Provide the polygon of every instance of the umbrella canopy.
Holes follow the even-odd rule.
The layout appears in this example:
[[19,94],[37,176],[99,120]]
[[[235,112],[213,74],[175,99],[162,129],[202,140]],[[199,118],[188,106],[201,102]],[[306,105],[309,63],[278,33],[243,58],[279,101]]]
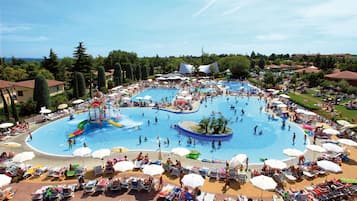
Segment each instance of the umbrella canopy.
[[283,104],[278,104],[277,107],[282,108],[287,107],[287,105],[282,103]]
[[77,99],[77,100],[72,101],[72,104],[79,104],[84,102],[85,101],[81,99]]
[[277,184],[271,177],[263,176],[265,175],[260,175],[255,177],[250,180],[253,185],[263,190],[274,190],[276,188]]
[[180,156],[184,156],[190,153],[190,150],[189,150],[185,148],[177,147],[179,148],[174,148],[170,151],[173,153]]
[[350,146],[355,146],[356,147],[357,146],[357,142],[354,141],[349,139],[338,139],[338,142],[342,144],[344,144]]
[[320,161],[317,161],[317,165],[321,168],[327,171],[333,172],[336,173],[342,172],[342,171],[341,167],[337,164],[330,161],[324,160]]
[[247,160],[247,155],[245,154],[238,154],[236,155],[231,159],[229,163],[229,167],[233,168],[237,167],[242,164]]
[[159,175],[163,173],[164,171],[163,167],[161,165],[151,164],[152,165],[148,165],[144,166],[142,170],[144,174],[152,176],[157,175]]
[[13,157],[12,161],[14,162],[18,162],[20,163],[30,160],[32,160],[35,156],[34,152],[23,152],[18,154],[17,154]]
[[289,96],[285,94],[280,94],[279,96],[283,98],[290,99],[290,96]]
[[141,100],[144,98],[142,97],[137,97],[134,99]]
[[287,164],[286,163],[279,160],[271,159],[267,159],[269,160],[265,160],[264,163],[268,166],[274,169],[283,169],[287,167]]
[[337,120],[336,122],[340,125],[345,126],[350,125],[348,124],[352,124],[351,123],[345,120]]
[[92,153],[92,156],[93,158],[97,158],[101,159],[105,157],[110,155],[110,150],[108,149],[100,149],[98,150],[97,150]]
[[12,179],[12,178],[4,174],[0,174],[0,188],[1,188],[10,184]]
[[7,147],[14,148],[16,148],[23,146],[22,145],[18,143],[14,142],[7,142],[3,144]]
[[337,152],[335,153],[340,153],[344,152],[344,149],[341,147],[335,144],[331,143],[325,143],[321,145],[323,146],[322,147],[326,149],[328,151]]
[[331,128],[326,128],[328,129],[324,129],[323,132],[323,133],[331,135],[336,135],[340,134],[340,132],[336,130]]
[[194,188],[198,187],[203,186],[205,180],[204,179],[201,175],[190,173],[192,174],[188,174],[183,177],[182,180],[181,180],[184,185],[185,186],[189,187]]
[[283,152],[283,153],[287,155],[287,156],[296,157],[300,156],[304,154],[303,152],[297,149],[293,149],[289,148],[288,149],[284,149]]
[[39,113],[42,114],[48,114],[52,112],[50,109],[41,109]]
[[59,105],[58,105],[57,109],[61,110],[66,108],[69,106],[66,104],[61,104]]
[[73,152],[73,156],[77,156],[82,157],[88,156],[91,152],[92,150],[90,148],[86,147],[80,147],[82,148],[78,148]]
[[321,153],[326,152],[326,149],[320,146],[316,145],[309,145],[305,146],[308,147],[306,148],[314,152],[318,152]]
[[131,170],[134,168],[134,165],[132,161],[123,161],[116,163],[114,166],[114,170],[116,171],[123,172]]
[[123,147],[115,147],[114,149],[113,147],[111,151],[114,152],[124,153],[129,151],[127,148]]
[[0,128],[4,129],[7,128],[11,127],[15,124],[11,123],[2,123],[1,125],[0,123]]

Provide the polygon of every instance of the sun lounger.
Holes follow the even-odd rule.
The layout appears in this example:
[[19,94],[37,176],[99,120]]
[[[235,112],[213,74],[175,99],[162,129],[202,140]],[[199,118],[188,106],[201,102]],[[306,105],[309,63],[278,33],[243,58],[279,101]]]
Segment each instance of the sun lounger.
[[93,169],[94,175],[95,177],[99,175],[102,175],[103,173],[103,169],[101,165],[97,166],[96,165]]
[[128,189],[129,189],[129,179],[127,179],[123,178],[125,179],[120,179],[120,184],[121,188]]
[[116,192],[121,190],[120,179],[116,178],[114,178],[108,185],[109,188],[108,189],[112,192]]
[[239,172],[238,177],[238,181],[241,185],[242,184],[246,183],[247,179],[248,179],[247,174],[240,174]]
[[87,182],[84,188],[84,192],[82,193],[87,194],[91,194],[95,192],[95,187],[97,183],[97,180],[91,180]]
[[219,180],[223,180],[226,179],[227,176],[226,171],[224,168],[220,168],[222,169],[219,169],[218,174],[218,178]]
[[107,186],[107,180],[105,179],[100,179],[98,183],[96,184],[95,191],[96,193],[100,193],[104,192]]
[[308,179],[311,179],[315,178],[316,175],[312,173],[307,171],[303,171],[303,175]]
[[86,167],[77,167],[75,171],[75,175],[76,177],[83,176],[86,172],[87,168],[86,170]]
[[27,170],[24,174],[23,177],[24,178],[26,179],[34,175],[37,168],[38,169],[43,167],[41,165],[37,165],[32,167],[31,167],[28,169]]
[[208,172],[208,177],[211,179],[217,179],[218,175],[218,169],[216,168],[210,168]]
[[180,170],[178,168],[174,167],[172,167],[171,170],[170,175],[173,176],[179,177],[180,175]]
[[293,176],[290,172],[283,172],[283,173],[285,177],[288,182],[294,182],[298,179],[297,178]]
[[142,160],[138,161],[139,160],[135,160],[134,163],[134,169],[141,169],[143,164]]
[[74,197],[74,192],[77,186],[77,184],[69,184],[71,185],[63,186],[62,189],[62,198],[66,200],[70,198]]
[[229,179],[232,180],[238,180],[238,174],[237,170],[233,169],[230,169],[228,173]]
[[134,190],[138,191],[142,190],[143,187],[142,182],[140,179],[136,178],[131,178],[130,181],[129,188],[130,190]]
[[204,177],[208,176],[208,174],[209,168],[205,167],[201,167],[199,170],[199,174]]
[[48,168],[46,167],[40,167],[42,168],[37,168],[35,171],[33,176],[37,176],[38,177],[42,175],[46,172]]

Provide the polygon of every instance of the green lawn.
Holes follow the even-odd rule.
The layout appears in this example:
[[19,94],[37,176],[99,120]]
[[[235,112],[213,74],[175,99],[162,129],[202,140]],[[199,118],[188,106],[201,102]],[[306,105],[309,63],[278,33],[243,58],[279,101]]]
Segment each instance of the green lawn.
[[291,96],[291,101],[292,101],[308,109],[312,110],[322,116],[329,119],[344,119],[348,121],[357,120],[357,110],[348,110],[345,106],[341,105],[338,105],[334,106],[336,112],[340,115],[336,116],[332,116],[331,113],[327,112],[316,105],[320,104],[325,103],[318,97],[313,96],[314,92],[313,90],[309,90],[307,94],[293,93],[289,93],[290,98]]

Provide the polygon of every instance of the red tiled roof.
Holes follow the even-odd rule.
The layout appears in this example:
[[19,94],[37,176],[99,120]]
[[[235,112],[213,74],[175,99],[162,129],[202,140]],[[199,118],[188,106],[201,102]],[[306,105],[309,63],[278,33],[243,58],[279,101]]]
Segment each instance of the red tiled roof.
[[[22,81],[14,83],[15,86],[23,87],[27,88],[31,88],[33,89],[35,84],[35,80],[29,80],[25,81]],[[48,87],[58,86],[59,85],[63,85],[64,83],[65,82],[54,80],[47,80]]]
[[341,71],[343,72],[338,72],[326,75],[325,76],[325,77],[333,79],[338,79],[353,80],[357,80],[357,74],[356,72],[348,71]]
[[14,82],[12,82],[4,80],[0,80],[0,89],[6,88],[10,87],[14,85]]
[[316,67],[312,66],[309,67],[300,69],[295,71],[295,72],[300,73],[317,73],[321,71]]

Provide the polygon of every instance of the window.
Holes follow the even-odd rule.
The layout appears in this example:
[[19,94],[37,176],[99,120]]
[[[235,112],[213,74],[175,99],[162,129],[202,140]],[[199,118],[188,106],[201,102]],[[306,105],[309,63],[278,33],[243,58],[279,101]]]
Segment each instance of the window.
[[17,91],[17,95],[19,96],[23,96],[23,91]]

